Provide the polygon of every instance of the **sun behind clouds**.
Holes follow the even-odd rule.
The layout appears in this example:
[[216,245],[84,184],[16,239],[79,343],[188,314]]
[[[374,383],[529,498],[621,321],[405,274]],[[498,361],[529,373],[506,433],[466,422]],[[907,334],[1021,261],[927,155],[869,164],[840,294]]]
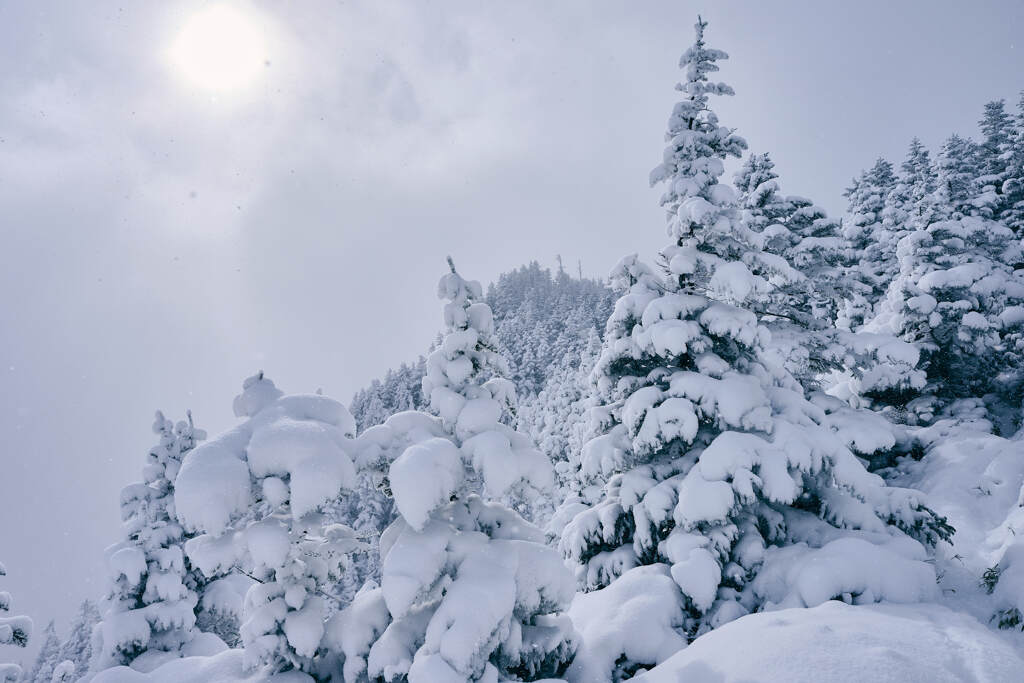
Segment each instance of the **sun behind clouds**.
[[170,61],[182,78],[193,85],[206,90],[220,92],[239,90],[253,83],[267,62],[267,43],[264,29],[252,14],[227,4],[217,4],[202,9],[189,19],[173,42],[170,49]]

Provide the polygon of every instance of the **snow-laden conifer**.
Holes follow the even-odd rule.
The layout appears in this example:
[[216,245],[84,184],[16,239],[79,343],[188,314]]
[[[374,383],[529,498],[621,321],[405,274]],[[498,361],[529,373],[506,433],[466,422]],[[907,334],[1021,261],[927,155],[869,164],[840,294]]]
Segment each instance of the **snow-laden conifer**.
[[757,244],[764,252],[780,257],[800,274],[775,283],[764,299],[764,305],[757,308],[761,321],[772,330],[772,344],[768,351],[808,389],[819,388],[818,378],[822,373],[840,368],[848,354],[838,332],[832,325],[840,303],[849,296],[850,285],[844,266],[845,245],[838,222],[827,217],[825,211],[804,197],[782,195],[773,163],[768,154],[750,155],[736,176],[741,220],[760,238]]
[[86,599],[81,604],[78,611],[72,619],[70,625],[67,639],[61,644],[58,662],[72,661],[75,680],[87,673],[92,656],[92,633],[95,625],[101,621],[101,615],[96,605],[92,600]]
[[[930,158],[930,153],[916,136],[910,143],[906,159],[901,165],[897,181],[887,197],[883,213],[883,223],[887,230],[886,238],[889,246],[893,246],[907,233],[927,225],[932,219],[933,206],[931,199],[937,187],[938,178],[935,167]],[[898,272],[898,262],[886,273],[891,276]]]
[[52,619],[43,630],[43,642],[32,667],[25,675],[23,680],[29,683],[50,683],[55,667],[61,662],[60,653],[61,644],[56,632],[54,621]]
[[350,527],[332,518],[332,507],[356,485],[356,475],[352,457],[355,422],[343,405],[322,395],[285,395],[262,373],[247,379],[234,402],[234,413],[246,421],[195,449],[185,460],[177,481],[177,514],[185,528],[196,535],[185,544],[188,559],[208,577],[228,577],[238,572],[251,578],[242,611],[241,635],[247,668],[267,672],[297,669],[314,672],[334,661],[320,646],[326,621],[339,604],[332,590],[352,567],[350,555],[363,546]]
[[381,537],[382,586],[362,591],[332,625],[330,640],[345,652],[345,678],[412,682],[498,680],[498,676],[530,681],[559,674],[575,650],[569,620],[553,614],[567,607],[573,593],[572,578],[555,551],[544,545],[542,532],[500,501],[519,500],[552,489],[552,467],[526,436],[503,423],[503,417],[515,404],[515,387],[499,375],[507,367],[493,344],[493,316],[478,282],[464,280],[452,267],[439,283],[438,294],[444,301],[445,338],[428,358],[422,389],[437,417],[413,412],[399,413],[360,437],[360,461],[388,468],[387,482],[400,515]]
[[[951,530],[914,491],[886,487],[881,477],[868,473],[838,433],[837,417],[806,400],[799,385],[781,369],[768,367],[760,358],[768,333],[745,302],[758,300],[758,286],[747,263],[762,258],[754,249],[738,248],[731,200],[714,189],[730,147],[706,141],[701,132],[714,117],[707,108],[706,92],[732,92],[725,85],[708,86],[695,77],[708,72],[706,60],[725,57],[703,46],[704,22],[697,23],[697,44],[684,55],[686,101],[672,113],[669,160],[655,175],[669,185],[671,244],[662,252],[669,271],[662,279],[634,256],[622,259],[611,275],[621,295],[606,329],[605,343],[592,377],[599,405],[590,412],[594,436],[583,448],[576,513],[561,534],[560,549],[576,569],[579,586],[588,592],[606,587],[647,565],[661,565],[680,593],[675,628],[689,637],[748,613],[776,605],[813,605],[835,597],[867,602],[886,599],[890,590],[909,600],[921,600],[934,593],[934,572],[926,562],[925,546],[949,537]],[[708,272],[707,289],[712,294],[731,293],[724,302],[705,296],[700,273]],[[850,570],[819,573],[808,568],[847,563]],[[710,130],[710,141],[722,140],[722,128]],[[617,661],[619,668],[652,663]]]
[[880,157],[869,170],[863,172],[843,194],[849,199],[848,215],[843,225],[843,234],[847,244],[847,265],[850,282],[854,285],[839,312],[837,324],[844,329],[855,330],[873,315],[874,308],[884,295],[888,283],[884,275],[895,261],[895,255],[884,250],[886,228],[883,223],[883,215],[887,198],[896,185],[896,177],[891,163]]
[[987,187],[992,194],[981,213],[988,218],[998,218],[1005,208],[1003,200],[1003,185],[1007,177],[1008,165],[1012,157],[1013,131],[1013,117],[1006,111],[1005,100],[996,100],[985,103],[982,117],[979,121],[982,139],[978,147],[978,156],[981,173],[977,181],[984,194]]
[[120,664],[128,664],[145,651],[176,651],[193,637],[198,597],[183,550],[185,535],[175,513],[175,483],[183,458],[207,435],[192,425],[191,413],[176,425],[158,411],[152,428],[160,441],[149,451],[143,471],[143,480],[122,489],[120,501],[125,540],[108,548],[105,552],[112,585],[104,603],[102,621],[98,632],[97,667],[101,669]]
[[1006,154],[1006,167],[1004,180],[1002,185],[1003,201],[998,218],[1019,236],[1024,236],[1024,92],[1022,92],[1019,99],[1016,112],[1013,118],[1009,143],[1009,148]]
[[976,201],[981,193],[981,187],[978,180],[981,174],[978,146],[970,139],[953,134],[943,143],[936,161],[937,185],[933,200],[936,219],[957,219],[977,213]]
[[896,250],[901,266],[899,275],[892,283],[878,315],[866,328],[870,330],[894,334],[918,347],[928,379],[918,410],[926,420],[932,417],[936,408],[929,400],[934,396],[944,403],[994,392],[1010,400],[1011,411],[1020,407],[1021,359],[1020,341],[1024,330],[1024,271],[1012,268],[1023,259],[1020,240],[1003,224],[982,217],[983,211],[976,208],[974,214],[955,220],[939,220],[902,238]]
[[651,185],[664,184],[665,190],[659,202],[667,213],[669,235],[673,243],[661,253],[670,274],[668,285],[674,291],[684,289],[696,292],[709,292],[717,299],[730,302],[749,301],[766,302],[776,287],[800,277],[785,261],[760,249],[758,235],[740,219],[734,189],[719,182],[727,157],[739,157],[747,146],[745,140],[730,129],[719,124],[717,116],[708,105],[709,95],[733,95],[733,89],[724,83],[711,81],[708,76],[720,70],[716,62],[728,58],[725,52],[707,47],[702,36],[707,23],[698,19],[696,42],[681,56],[680,67],[684,73],[682,81],[675,87],[684,94],[669,117],[663,161],[650,174]]

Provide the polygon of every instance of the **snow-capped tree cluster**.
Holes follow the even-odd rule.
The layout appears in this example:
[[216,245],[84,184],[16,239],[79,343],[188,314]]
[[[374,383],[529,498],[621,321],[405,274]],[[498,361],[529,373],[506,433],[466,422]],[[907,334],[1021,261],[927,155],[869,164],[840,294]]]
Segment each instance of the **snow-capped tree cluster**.
[[[239,424],[211,439],[188,418],[175,424],[158,412],[140,481],[122,490],[122,539],[105,552],[111,581],[99,609],[87,600],[62,643],[52,621],[25,681],[291,681],[380,682],[726,680],[725,671],[789,681],[809,642],[877,641],[864,671],[905,671],[886,638],[935,669],[931,680],[969,668],[987,681],[1024,666],[1024,639],[995,638],[987,629],[1024,630],[1024,97],[1014,115],[1000,101],[985,105],[979,143],[954,134],[934,155],[916,138],[899,168],[882,158],[852,181],[847,216],[834,219],[810,199],[788,194],[771,158],[718,119],[716,98],[735,94],[717,75],[728,55],[705,42],[706,23],[698,18],[695,41],[680,58],[679,100],[669,115],[662,160],[649,175],[667,218],[667,243],[651,260],[629,253],[603,282],[532,264],[503,275],[487,289],[461,275],[450,258],[438,285],[444,328],[422,356],[356,393],[349,407],[320,394],[284,394],[262,371],[247,379],[232,405]],[[0,644],[26,645],[30,620],[0,617]],[[722,658],[730,637],[743,639],[748,654]],[[982,664],[947,642],[968,637]],[[22,676],[17,667],[0,665],[0,675]],[[769,650],[774,669],[756,668]]]
[[28,683],[43,683],[75,681],[87,674],[92,658],[92,630],[101,619],[101,615],[95,603],[90,600],[84,600],[71,622],[67,638],[62,641],[58,636],[56,627],[52,619],[42,634],[43,640],[33,666],[25,672],[22,680]]
[[953,135],[945,141],[934,162],[920,141],[914,138],[898,174],[884,158],[857,178],[847,193],[851,218],[845,231],[849,239],[848,269],[856,286],[845,299],[840,323],[852,329],[892,335],[913,345],[920,353],[919,367],[926,379],[895,403],[902,409],[894,418],[929,423],[959,398],[982,397],[1001,430],[1009,434],[1019,425],[1024,383],[1024,358],[1021,341],[1024,330],[1024,260],[1022,253],[1021,181],[1024,165],[1024,96],[1015,115],[1009,115],[1002,100],[986,103],[980,123],[982,142]]

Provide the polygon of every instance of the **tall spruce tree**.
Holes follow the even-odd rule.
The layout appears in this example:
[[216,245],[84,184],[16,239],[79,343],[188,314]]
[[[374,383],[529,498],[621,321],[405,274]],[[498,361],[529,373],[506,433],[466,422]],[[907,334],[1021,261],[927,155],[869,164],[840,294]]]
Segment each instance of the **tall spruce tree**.
[[[756,580],[765,563],[811,562],[836,550],[832,542],[850,543],[873,553],[886,551],[874,544],[902,530],[932,544],[952,531],[912,491],[887,487],[879,477],[868,473],[831,428],[823,411],[807,402],[795,381],[783,372],[766,366],[758,357],[768,334],[739,294],[758,295],[746,263],[757,261],[740,248],[730,194],[717,184],[724,158],[741,148],[733,134],[719,126],[706,101],[709,93],[732,94],[727,85],[706,83],[706,76],[726,54],[703,44],[705,22],[698,20],[696,43],[683,55],[684,99],[672,113],[666,162],[652,176],[670,187],[662,203],[668,207],[671,242],[662,253],[669,270],[662,279],[633,256],[622,260],[613,273],[613,284],[623,292],[608,323],[603,351],[592,376],[598,404],[591,413],[596,432],[583,448],[576,514],[561,533],[560,549],[576,568],[579,586],[588,591],[604,588],[640,565],[665,565],[682,596],[681,628],[689,637],[771,603],[808,604],[807,598],[782,598],[786,591]],[[735,305],[704,296],[703,281],[712,294],[728,290]],[[821,600],[845,593],[839,580]],[[787,574],[775,564],[774,577]]]
[[698,20],[696,41],[681,57],[680,64],[685,79],[675,87],[685,95],[675,106],[669,120],[663,162],[650,173],[651,186],[664,183],[666,189],[659,202],[668,214],[668,233],[674,243],[662,252],[672,291],[684,290],[705,293],[724,301],[756,301],[766,304],[777,287],[799,277],[783,260],[758,249],[758,235],[739,219],[734,190],[718,182],[724,171],[724,161],[730,157],[740,157],[747,145],[744,139],[719,123],[717,115],[708,106],[709,95],[733,95],[733,89],[724,83],[711,81],[708,75],[719,71],[717,61],[728,58],[724,52],[706,47],[703,37],[706,22]]

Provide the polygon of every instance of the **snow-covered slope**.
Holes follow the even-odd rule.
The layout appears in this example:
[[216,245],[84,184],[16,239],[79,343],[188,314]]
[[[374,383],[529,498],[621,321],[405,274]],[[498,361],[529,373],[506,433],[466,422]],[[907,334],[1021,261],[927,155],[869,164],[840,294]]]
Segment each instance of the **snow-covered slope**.
[[916,438],[927,448],[920,461],[905,459],[889,477],[898,485],[916,488],[925,494],[937,512],[947,517],[957,531],[949,545],[940,545],[935,560],[944,604],[973,615],[981,621],[1011,629],[1016,633],[1018,646],[1024,649],[1024,635],[1020,631],[1020,616],[1024,609],[1024,430],[1010,439],[990,434],[991,423],[969,413],[981,413],[979,407],[958,419],[943,420],[917,432]]

